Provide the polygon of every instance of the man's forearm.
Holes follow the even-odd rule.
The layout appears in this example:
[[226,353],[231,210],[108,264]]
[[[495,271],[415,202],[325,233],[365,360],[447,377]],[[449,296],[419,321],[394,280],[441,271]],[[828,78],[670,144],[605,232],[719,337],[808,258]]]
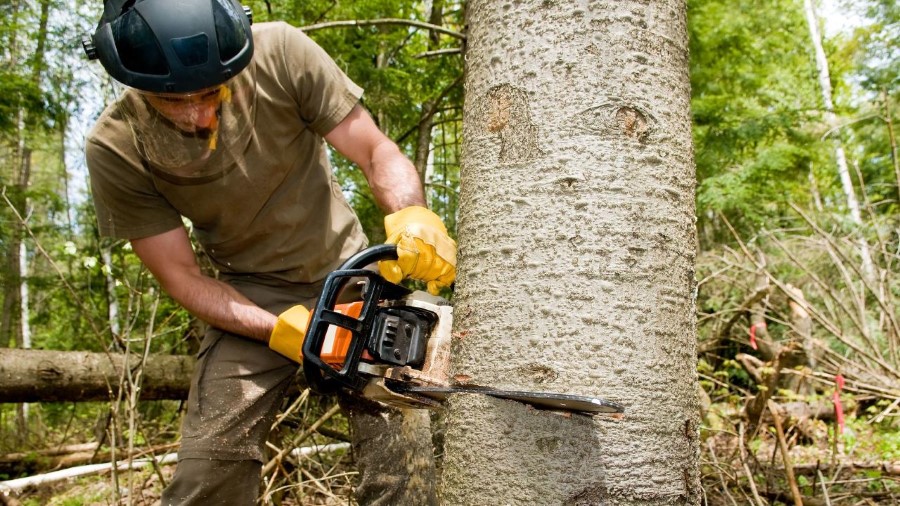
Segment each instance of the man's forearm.
[[277,317],[256,305],[229,285],[203,274],[196,261],[187,232],[182,226],[148,237],[131,239],[131,244],[134,251],[151,272],[166,292],[193,315],[218,328],[261,341],[267,342],[276,321]]
[[411,206],[425,206],[425,201],[423,187],[415,167],[399,149],[396,144],[382,133],[362,106],[358,105],[324,138],[337,150],[360,167],[364,173],[378,205],[385,213],[389,214]]
[[424,191],[419,177],[414,165],[399,150],[393,142],[382,142],[373,151],[369,166],[365,171],[369,183],[378,204],[385,213],[392,213],[410,206],[425,206]]
[[253,303],[228,284],[201,274],[193,276],[188,280],[182,280],[162,286],[173,298],[193,315],[213,326],[232,333],[248,337],[263,342],[267,342],[277,319],[276,316]]

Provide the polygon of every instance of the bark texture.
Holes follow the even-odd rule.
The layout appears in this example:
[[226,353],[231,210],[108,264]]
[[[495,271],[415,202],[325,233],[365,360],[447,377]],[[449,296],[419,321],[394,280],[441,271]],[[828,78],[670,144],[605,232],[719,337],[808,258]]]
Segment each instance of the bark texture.
[[[140,357],[123,355],[72,351],[63,351],[0,349],[0,402],[91,401],[106,401],[115,397],[122,375],[123,366],[136,367]],[[197,359],[191,356],[151,355],[143,366],[143,375],[140,396],[141,400],[176,399],[186,399],[190,384],[190,377]]]
[[459,222],[459,274],[456,286],[453,366],[456,380],[495,387],[596,395],[625,405],[625,418],[562,416],[515,403],[473,396],[452,399],[448,415],[442,492],[445,504],[549,504],[658,505],[699,503],[697,382],[695,365],[694,272],[695,246],[694,192],[695,184],[690,123],[686,12],[684,0],[522,1],[470,0],[467,4],[466,94]]

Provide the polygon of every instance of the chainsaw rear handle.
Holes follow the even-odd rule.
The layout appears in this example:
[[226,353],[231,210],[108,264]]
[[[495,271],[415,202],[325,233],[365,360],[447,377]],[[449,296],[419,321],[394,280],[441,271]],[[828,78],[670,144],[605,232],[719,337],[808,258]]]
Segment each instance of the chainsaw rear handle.
[[[401,298],[411,293],[407,288],[388,282],[379,273],[363,268],[377,261],[397,259],[396,245],[384,244],[365,249],[354,255],[326,277],[321,294],[312,313],[303,345],[303,368],[307,383],[315,392],[326,394],[333,393],[344,387],[354,390],[361,390],[368,381],[358,373],[358,365],[365,349],[367,337],[370,333],[379,301],[386,298]],[[332,326],[346,329],[352,336],[345,360],[338,369],[322,360],[323,349],[328,343],[329,331]],[[342,290],[352,281],[365,281],[362,296],[363,306],[358,319],[335,311]]]

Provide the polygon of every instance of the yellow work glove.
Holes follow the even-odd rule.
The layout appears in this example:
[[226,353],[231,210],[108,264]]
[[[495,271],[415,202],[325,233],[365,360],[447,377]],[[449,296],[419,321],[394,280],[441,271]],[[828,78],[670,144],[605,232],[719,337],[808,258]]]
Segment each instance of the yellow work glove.
[[397,248],[398,260],[378,262],[381,274],[386,280],[397,284],[405,278],[411,278],[426,282],[428,291],[436,296],[442,287],[450,286],[456,278],[456,243],[449,236],[446,228],[439,217],[428,209],[418,206],[410,206],[387,216],[384,221],[388,244],[396,244]]
[[281,313],[278,318],[269,340],[268,347],[298,364],[302,359],[302,347],[309,323],[310,313],[308,309],[301,305],[296,305]]

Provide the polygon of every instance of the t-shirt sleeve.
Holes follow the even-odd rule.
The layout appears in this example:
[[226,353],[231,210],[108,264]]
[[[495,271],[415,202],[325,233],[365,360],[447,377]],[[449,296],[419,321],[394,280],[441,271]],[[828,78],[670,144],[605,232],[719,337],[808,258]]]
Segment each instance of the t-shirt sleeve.
[[104,236],[125,239],[133,239],[147,237],[165,232],[183,225],[180,215],[163,196],[158,193],[147,175],[131,166],[111,149],[89,138],[85,149],[86,159],[90,175],[91,188],[100,234]]
[[292,84],[302,120],[314,131],[323,136],[328,133],[344,119],[358,102],[363,93],[362,88],[355,84],[323,49],[299,29],[287,25],[284,35],[284,55],[285,69]]

